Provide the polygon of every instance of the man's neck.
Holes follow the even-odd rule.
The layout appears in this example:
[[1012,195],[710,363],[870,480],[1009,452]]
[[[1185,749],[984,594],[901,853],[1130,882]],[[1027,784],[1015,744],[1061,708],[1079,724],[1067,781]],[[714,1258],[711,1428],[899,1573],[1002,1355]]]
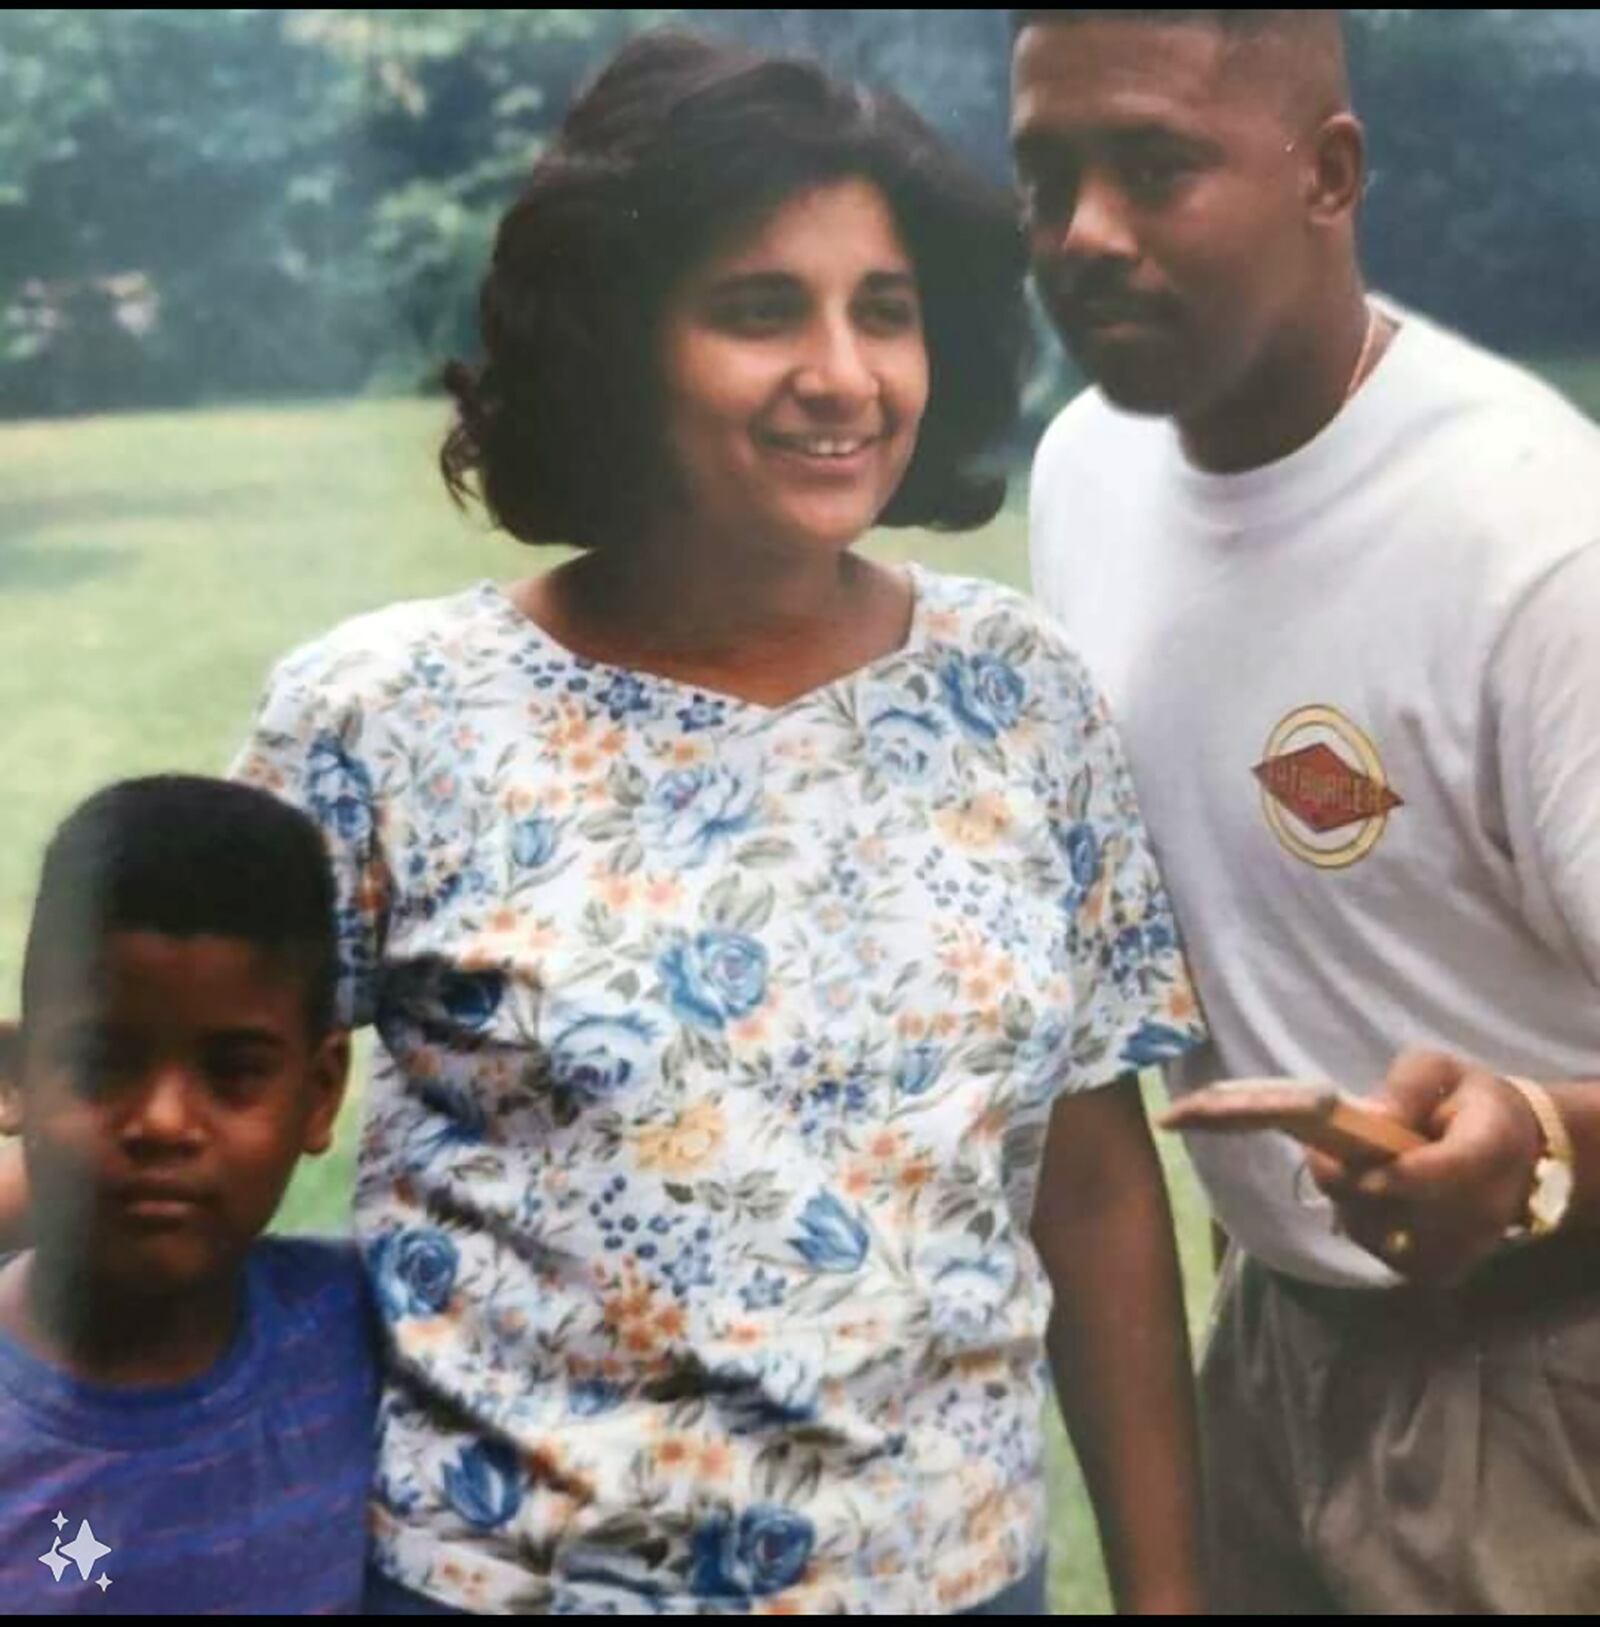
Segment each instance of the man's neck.
[[1238,473],[1272,464],[1305,446],[1330,424],[1380,357],[1393,335],[1393,325],[1375,315],[1358,280],[1353,282],[1336,300],[1319,305],[1320,315],[1286,334],[1275,350],[1223,402],[1177,424],[1185,454],[1196,467],[1215,474]]
[[111,1387],[156,1387],[182,1384],[206,1374],[220,1360],[235,1334],[243,1301],[242,1272],[189,1293],[158,1298],[117,1292],[81,1271],[61,1271],[36,1251],[16,1258],[0,1274],[0,1329],[37,1358],[82,1382]]

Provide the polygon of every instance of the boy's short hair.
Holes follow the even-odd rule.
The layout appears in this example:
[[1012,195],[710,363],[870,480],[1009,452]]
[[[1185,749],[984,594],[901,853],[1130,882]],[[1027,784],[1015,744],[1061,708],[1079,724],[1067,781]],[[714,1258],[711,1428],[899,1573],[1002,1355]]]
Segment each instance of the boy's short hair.
[[238,939],[293,960],[304,987],[308,1031],[318,1038],[332,1026],[336,977],[335,888],[319,830],[307,817],[259,788],[198,776],[164,775],[121,782],[94,794],[59,827],[47,849],[24,958],[22,984],[22,1026],[44,995],[46,979],[68,965],[90,967],[109,933],[142,930],[178,937],[214,935]]

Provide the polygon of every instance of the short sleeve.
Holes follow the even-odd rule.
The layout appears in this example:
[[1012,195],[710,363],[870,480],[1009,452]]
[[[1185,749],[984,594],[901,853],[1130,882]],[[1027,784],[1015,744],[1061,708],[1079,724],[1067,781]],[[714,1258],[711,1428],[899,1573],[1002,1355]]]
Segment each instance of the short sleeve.
[[330,855],[336,888],[337,930],[340,967],[337,1007],[342,1024],[357,1028],[373,1021],[391,888],[381,851],[371,769],[362,756],[363,715],[358,707],[345,708],[342,716],[335,715],[318,681],[318,662],[304,654],[285,661],[273,672],[249,738],[229,770],[231,778],[263,788],[307,813],[319,825]]
[[1051,832],[1064,868],[1063,906],[1068,916],[1066,935],[1074,1008],[1069,1064],[1058,1091],[1095,1088],[1135,1070],[1167,1063],[1205,1040],[1206,1034],[1170,904],[1141,818],[1130,774],[1104,700],[1076,658],[1069,658],[1072,668],[1065,680],[1064,760],[1051,817]]
[[1503,839],[1514,867],[1523,912],[1540,937],[1567,960],[1585,968],[1592,982],[1600,988],[1600,638],[1600,541],[1573,554],[1529,591],[1507,622],[1489,671],[1488,712],[1493,755],[1487,777],[1492,790],[1488,823]]

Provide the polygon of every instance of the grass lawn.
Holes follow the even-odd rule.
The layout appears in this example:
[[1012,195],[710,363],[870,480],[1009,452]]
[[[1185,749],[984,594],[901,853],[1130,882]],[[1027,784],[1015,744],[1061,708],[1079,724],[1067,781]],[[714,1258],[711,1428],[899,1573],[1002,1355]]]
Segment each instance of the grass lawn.
[[[0,425],[0,610],[5,630],[0,669],[0,713],[7,721],[9,789],[0,807],[0,1016],[13,1014],[27,908],[43,843],[56,821],[87,792],[113,778],[170,768],[220,772],[241,739],[271,660],[351,613],[401,599],[450,592],[478,577],[514,578],[548,561],[454,514],[431,470],[443,409],[436,403],[393,401]],[[1103,1612],[1107,1599],[1090,1515],[1068,1451],[1057,1437],[1051,1464],[1056,1509],[1052,1597],[1058,1612]],[[873,552],[1022,585],[1027,573],[1022,518],[1013,507],[982,532],[959,538],[898,531],[874,540]],[[279,1221],[287,1229],[341,1229],[346,1222],[356,1115],[347,1110],[335,1154],[301,1169]],[[1205,1220],[1188,1170],[1175,1157],[1169,1165],[1188,1282],[1192,1325],[1198,1324],[1210,1286]],[[1600,409],[1600,364],[1556,363],[1549,370],[1593,410]]]

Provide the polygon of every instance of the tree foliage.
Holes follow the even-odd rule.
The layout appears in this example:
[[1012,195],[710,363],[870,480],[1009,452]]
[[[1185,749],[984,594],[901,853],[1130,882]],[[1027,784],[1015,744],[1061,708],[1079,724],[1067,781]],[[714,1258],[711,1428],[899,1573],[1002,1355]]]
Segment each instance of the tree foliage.
[[[579,83],[633,30],[672,19],[769,47],[819,54],[838,71],[900,90],[997,178],[1004,177],[1008,34],[1004,11],[236,10],[11,11],[0,14],[0,414],[41,414],[236,396],[302,395],[422,386],[446,355],[471,347],[475,290],[498,216]],[[1414,11],[1352,13],[1357,91],[1372,134],[1376,179],[1368,203],[1367,242],[1377,282],[1391,292],[1506,347],[1600,350],[1600,310],[1586,269],[1600,260],[1600,24],[1587,12]]]

